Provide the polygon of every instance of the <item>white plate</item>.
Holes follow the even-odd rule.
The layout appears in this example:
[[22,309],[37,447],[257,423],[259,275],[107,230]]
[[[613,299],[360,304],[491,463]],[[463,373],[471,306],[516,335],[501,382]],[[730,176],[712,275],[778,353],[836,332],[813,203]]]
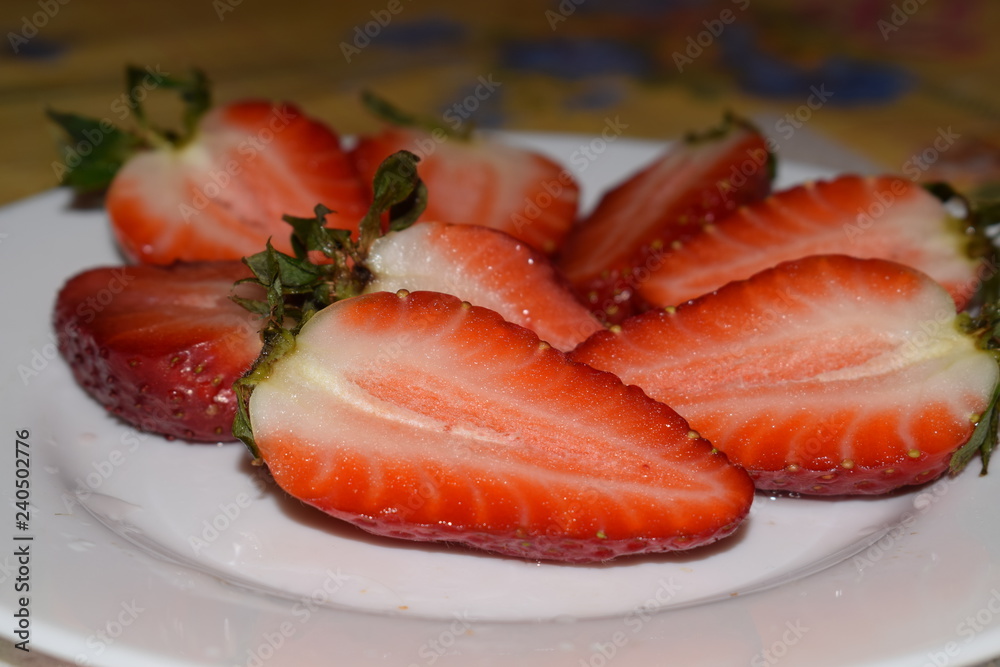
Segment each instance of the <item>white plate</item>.
[[[13,640],[18,608],[16,547],[30,543],[30,647],[79,664],[155,667],[205,665],[501,665],[505,666],[702,665],[965,665],[1000,654],[1000,534],[992,507],[1000,500],[1000,472],[981,479],[974,471],[890,498],[829,501],[758,496],[750,520],[733,539],[689,554],[626,560],[596,567],[531,563],[441,547],[374,538],[289,499],[252,468],[242,445],[191,445],[136,432],[110,418],[74,384],[67,367],[55,352],[49,320],[54,294],[65,278],[86,267],[119,262],[103,213],[70,211],[67,192],[54,191],[0,210],[0,263],[5,281],[0,413],[6,439],[0,487],[11,508],[5,516],[7,544],[0,546],[1,634]],[[511,140],[543,149],[567,163],[585,147],[595,159],[575,161],[590,205],[600,190],[655,155],[661,144],[562,136],[508,135]],[[14,528],[15,432],[29,430],[32,515],[28,531]],[[821,175],[825,171],[792,164],[783,166],[781,184]]]

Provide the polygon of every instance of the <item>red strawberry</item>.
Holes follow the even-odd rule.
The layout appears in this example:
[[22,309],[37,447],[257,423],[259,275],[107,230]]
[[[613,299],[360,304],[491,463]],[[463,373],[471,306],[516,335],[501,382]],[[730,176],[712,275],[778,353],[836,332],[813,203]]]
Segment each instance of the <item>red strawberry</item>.
[[759,203],[746,206],[724,219],[702,226],[702,231],[673,246],[665,246],[652,269],[636,287],[643,298],[655,306],[675,305],[711,291],[733,280],[743,279],[780,262],[818,254],[841,254],[888,259],[918,268],[948,288],[960,309],[965,307],[981,282],[981,260],[971,258],[982,244],[977,234],[966,233],[968,223],[951,215],[939,199],[914,182],[891,176],[871,177],[848,175],[831,180],[805,184],[776,194]]
[[[361,137],[352,154],[362,182],[371,183],[378,167],[388,156],[403,149],[421,157],[420,174],[429,191],[427,206],[419,220],[479,225],[503,231],[547,254],[553,253],[560,245],[576,217],[580,188],[571,173],[548,157],[487,138],[459,133],[436,126],[426,130],[415,127],[388,127],[378,134]],[[376,105],[382,116],[413,124],[418,121],[408,117],[402,120],[395,110],[385,111],[387,104],[368,97],[369,106]]]
[[[233,262],[179,264],[170,267],[136,266],[98,268],[83,272],[69,280],[58,295],[53,319],[59,348],[81,386],[112,413],[131,424],[148,431],[189,440],[220,441],[233,439],[231,431],[235,405],[232,384],[250,367],[260,351],[259,319],[228,299],[235,281],[250,275],[243,263]],[[257,289],[248,285],[240,291],[250,297]]]
[[[959,330],[954,304],[947,292],[921,272],[890,261],[820,255],[782,264],[682,305],[639,315],[611,331],[597,333],[571,354],[571,358],[614,373],[676,409],[695,428],[753,476],[758,487],[814,494],[873,494],[934,479],[945,470],[955,451],[970,439],[978,422],[990,424],[998,377],[997,361],[992,354],[977,348],[977,339]],[[996,434],[983,439],[991,445]]]
[[773,176],[772,156],[768,153],[766,140],[756,128],[737,118],[728,116],[721,127],[674,144],[655,161],[604,195],[594,211],[574,227],[561,250],[557,263],[581,297],[600,318],[616,323],[640,309],[642,304],[635,299],[635,285],[641,282],[656,265],[661,250],[697,232],[702,224],[713,222],[746,203],[761,199],[769,193]]
[[307,503],[373,533],[410,540],[453,542],[521,558],[582,562],[607,560],[622,555],[685,549],[709,543],[730,534],[747,514],[754,494],[749,478],[690,429],[675,412],[608,374],[572,362],[525,329],[507,322],[494,312],[436,292],[378,292],[340,301],[312,316],[294,339],[288,336],[250,377],[248,442],[282,488]]
[[[270,286],[278,276],[282,287],[291,289],[299,300],[292,306],[314,311],[338,299],[373,291],[422,290],[443,292],[494,310],[512,322],[530,328],[550,344],[562,350],[571,349],[603,326],[577,301],[545,255],[501,231],[478,226],[429,222],[408,226],[419,213],[418,207],[409,210],[404,221],[393,217],[392,230],[382,237],[381,213],[399,211],[399,204],[416,204],[423,200],[415,156],[404,151],[386,159],[375,178],[375,196],[372,208],[359,225],[357,239],[325,226],[326,211],[320,206],[314,218],[287,218],[294,228],[295,258],[270,249],[247,259],[262,285]],[[314,264],[315,252],[321,253],[318,263]]]
[[557,349],[569,350],[603,327],[573,296],[546,256],[500,231],[472,225],[458,225],[430,222],[412,226],[400,232],[391,232],[373,243],[364,264],[374,276],[365,291],[430,290],[454,295],[468,302],[495,310],[507,320],[528,328]]
[[[187,126],[181,137],[152,129],[137,101],[134,113],[140,130],[133,136],[110,126],[109,121],[89,121],[65,114],[50,114],[73,138],[100,136],[104,138],[89,159],[64,174],[64,183],[86,190],[108,187],[106,205],[119,246],[129,260],[157,264],[169,264],[175,261],[237,259],[260,250],[271,236],[279,249],[290,250],[282,214],[308,215],[319,202],[336,211],[336,225],[350,229],[365,212],[367,201],[352,164],[333,130],[291,105],[259,101],[241,101],[208,111],[207,82],[198,74],[191,82],[160,76],[159,86],[180,88],[190,106],[186,114]],[[133,78],[145,72],[129,70]]]

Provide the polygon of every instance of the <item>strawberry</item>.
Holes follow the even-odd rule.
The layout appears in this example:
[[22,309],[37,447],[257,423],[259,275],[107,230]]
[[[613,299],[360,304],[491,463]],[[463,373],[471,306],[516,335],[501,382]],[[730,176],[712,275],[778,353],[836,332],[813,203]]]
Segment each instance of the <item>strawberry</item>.
[[[124,421],[145,430],[188,440],[215,441],[230,440],[235,405],[232,384],[252,365],[262,346],[257,332],[261,321],[228,298],[236,281],[250,274],[240,261],[179,264],[168,267],[142,265],[90,269],[70,279],[58,294],[53,318],[58,344],[78,383],[101,404]],[[255,296],[255,289],[250,285],[239,289],[245,297]]]
[[[984,444],[984,462],[996,437],[995,394],[1000,374],[994,354],[976,345],[982,335],[960,331],[968,316],[957,316],[953,300],[941,286],[920,271],[890,261],[836,256],[813,256],[781,264],[679,306],[643,313],[608,331],[597,333],[571,353],[571,358],[614,373],[677,410],[695,428],[752,475],[758,488],[813,494],[875,494],[931,480]],[[967,329],[989,329],[976,323]]]
[[403,114],[370,94],[365,97],[367,106],[381,118],[396,125],[386,127],[381,133],[361,137],[351,155],[364,183],[371,183],[378,167],[390,155],[404,149],[421,157],[420,174],[430,193],[426,209],[419,220],[478,225],[503,231],[547,254],[553,253],[560,245],[576,217],[579,198],[579,185],[569,171],[551,159],[538,153],[504,144],[492,139],[444,127],[439,124]]
[[711,291],[733,280],[743,279],[780,262],[818,254],[837,254],[888,259],[918,268],[947,287],[960,309],[966,306],[982,280],[982,254],[986,244],[970,222],[951,215],[941,200],[915,182],[892,176],[865,177],[846,175],[831,180],[810,183],[779,192],[759,203],[747,205],[726,218],[702,226],[700,232],[676,244],[664,246],[637,289],[642,298],[656,306],[675,305]]
[[503,232],[479,226],[428,222],[387,234],[374,242],[364,263],[373,278],[364,291],[430,290],[455,295],[468,302],[495,310],[507,320],[529,328],[558,350],[569,350],[603,327],[575,298],[545,255]]
[[774,173],[773,157],[762,134],[747,122],[729,114],[720,127],[699,135],[693,134],[672,145],[656,160],[604,195],[593,212],[573,228],[558,256],[557,264],[574,286],[578,295],[602,319],[614,324],[642,309],[642,304],[636,297],[635,288],[655,266],[662,249],[697,232],[703,224],[714,222],[744,204],[761,199],[769,193]]
[[[417,176],[416,156],[402,151],[385,161],[376,175],[374,205],[359,225],[360,233],[355,240],[346,231],[326,228],[326,209],[318,207],[314,218],[286,218],[292,225],[296,257],[287,256],[270,249],[247,260],[262,283],[269,286],[279,273],[282,285],[293,288],[309,302],[308,308],[318,309],[338,299],[373,291],[424,290],[444,292],[495,310],[510,321],[529,328],[558,349],[569,350],[603,327],[574,297],[546,255],[503,232],[485,227],[435,222],[412,224],[420,212],[424,189]],[[406,206],[406,216],[393,218],[389,231],[383,236],[381,214],[393,209],[398,217],[400,203]],[[270,306],[259,305],[258,312],[267,313]]]
[[[143,70],[129,69],[129,105],[138,127],[134,134],[114,127],[109,120],[91,120],[50,111],[50,116],[71,138],[62,182],[84,192],[107,188],[106,206],[119,247],[130,261],[159,264],[181,261],[237,259],[260,250],[272,235],[278,247],[290,251],[281,214],[306,215],[320,202],[337,211],[334,216],[339,227],[351,228],[364,213],[367,204],[363,188],[337,135],[327,126],[307,116],[294,105],[256,100],[242,101],[211,109],[207,81],[198,71],[190,80],[158,75],[150,85],[179,89],[187,104],[184,131],[178,135],[153,128],[134,93],[147,90],[137,83],[151,77]],[[89,146],[87,159],[73,158],[73,146]]]
[[520,558],[578,562],[602,561],[624,555],[687,549],[712,542],[733,532],[750,509],[754,488],[745,472],[731,465],[673,411],[611,375],[568,360],[528,330],[507,322],[494,312],[437,292],[371,293],[339,301],[313,315],[295,336],[284,330],[268,332],[273,345],[240,387],[241,396],[250,395],[238,419],[238,432],[285,491],[331,515],[378,535],[412,540],[456,543]]

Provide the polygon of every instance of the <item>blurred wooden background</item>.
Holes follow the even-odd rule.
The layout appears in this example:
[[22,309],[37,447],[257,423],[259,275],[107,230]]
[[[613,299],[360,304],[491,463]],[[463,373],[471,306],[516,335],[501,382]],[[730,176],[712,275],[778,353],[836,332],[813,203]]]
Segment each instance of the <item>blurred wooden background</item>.
[[628,123],[628,136],[667,138],[715,123],[724,108],[767,119],[764,129],[780,136],[806,127],[889,170],[948,177],[964,187],[994,190],[1000,179],[1000,42],[992,36],[1000,25],[1000,3],[983,0],[804,0],[796,3],[761,0],[517,0],[495,4],[439,0],[366,0],[359,2],[232,0],[178,0],[149,3],[114,0],[4,0],[0,15],[4,42],[0,63],[0,204],[54,187],[55,134],[42,113],[46,107],[112,118],[111,106],[123,91],[123,65],[129,63],[175,73],[195,65],[204,68],[215,83],[219,101],[251,96],[291,99],[348,134],[373,127],[357,103],[358,91],[368,87],[414,110],[439,114],[471,93],[481,76],[500,83],[477,111],[476,121],[483,127],[598,133],[610,114]]

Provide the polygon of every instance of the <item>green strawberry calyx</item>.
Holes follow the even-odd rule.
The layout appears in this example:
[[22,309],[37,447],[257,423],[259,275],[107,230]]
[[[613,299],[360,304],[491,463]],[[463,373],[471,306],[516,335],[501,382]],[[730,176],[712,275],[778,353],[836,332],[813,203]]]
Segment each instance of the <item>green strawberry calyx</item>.
[[234,385],[237,401],[237,411],[233,427],[233,434],[248,446],[255,459],[259,458],[250,423],[248,405],[253,388],[268,377],[275,361],[294,349],[296,336],[302,327],[315,313],[334,302],[360,295],[373,277],[365,263],[373,242],[383,234],[383,219],[388,218],[388,231],[399,231],[413,224],[426,207],[427,192],[417,173],[418,156],[406,151],[400,151],[388,157],[379,167],[374,178],[373,203],[359,224],[359,232],[356,239],[349,230],[326,228],[325,220],[331,209],[317,204],[313,218],[283,217],[292,227],[291,241],[293,256],[278,251],[268,242],[266,249],[243,260],[254,276],[238,282],[260,285],[265,290],[266,300],[256,300],[232,296],[235,302],[265,319],[261,334],[263,346],[257,361]]
[[[144,150],[171,147],[181,147],[194,139],[199,120],[211,106],[210,82],[201,70],[192,70],[188,76],[173,76],[146,68],[127,66],[126,71],[126,91],[122,98],[124,102],[118,112],[125,119],[131,117],[134,127],[125,129],[106,118],[95,118],[48,109],[45,114],[64,134],[59,140],[60,162],[56,162],[55,169],[61,185],[70,187],[80,194],[96,193],[105,190],[123,165],[135,154]],[[146,112],[143,101],[149,92],[158,89],[171,90],[178,93],[183,103],[182,126],[179,131],[161,128],[153,124]]]

